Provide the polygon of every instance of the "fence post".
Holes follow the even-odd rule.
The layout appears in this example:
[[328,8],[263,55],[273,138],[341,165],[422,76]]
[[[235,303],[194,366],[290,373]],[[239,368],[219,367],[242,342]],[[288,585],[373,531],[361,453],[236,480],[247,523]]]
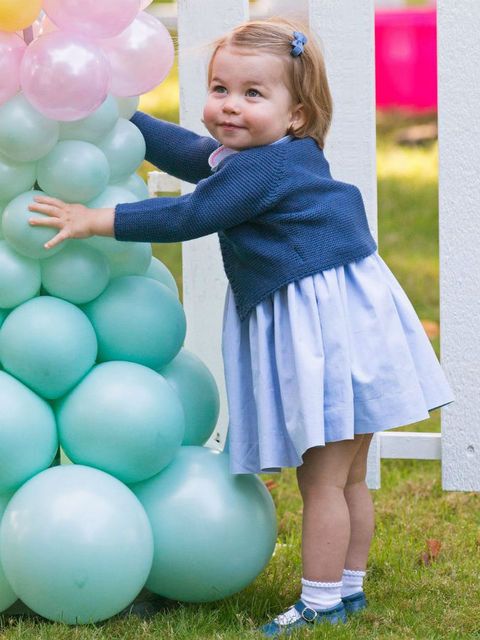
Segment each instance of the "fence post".
[[477,0],[438,0],[437,17],[438,80],[439,179],[440,281],[441,350],[443,366],[454,392],[456,402],[442,409],[442,486],[444,490],[480,491],[480,410],[479,376],[480,350],[479,329],[480,307],[480,265],[479,224],[480,182],[479,176],[480,156],[480,87],[478,81],[478,71],[480,56],[480,5]]
[[[187,318],[187,333],[185,346],[201,358],[210,369],[218,384],[221,398],[221,411],[216,430],[207,445],[222,449],[227,427],[227,409],[223,365],[221,354],[221,333],[226,283],[221,260],[217,234],[184,243],[182,249],[184,294],[183,303]],[[180,120],[182,125],[203,134],[207,133],[201,123],[202,109],[206,94],[206,71],[208,55],[206,45],[232,27],[248,18],[248,0],[208,0],[208,8],[197,0],[178,0],[178,21],[180,88]],[[193,190],[193,185],[183,183],[181,192],[186,193]]]
[[[362,193],[372,234],[377,238],[377,196],[376,141],[374,32],[374,0],[336,0],[332,3],[319,0],[310,0],[309,12],[311,28],[320,40],[325,58],[330,87],[333,96],[334,112],[332,126],[326,140],[325,151],[334,178],[357,185]],[[371,488],[380,488],[380,469],[379,458],[380,444],[376,434],[371,442],[368,464],[368,483]]]

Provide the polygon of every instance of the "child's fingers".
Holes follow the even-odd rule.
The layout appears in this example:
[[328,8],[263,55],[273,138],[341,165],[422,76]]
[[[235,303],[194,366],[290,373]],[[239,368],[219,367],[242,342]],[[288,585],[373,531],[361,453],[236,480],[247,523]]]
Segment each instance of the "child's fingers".
[[68,238],[68,236],[64,230],[62,230],[50,240],[46,243],[45,242],[44,246],[46,249],[50,249],[54,247],[62,242]]
[[63,222],[60,218],[56,217],[51,217],[49,218],[30,218],[28,223],[32,226],[40,226],[58,228],[63,228]]
[[62,201],[59,199],[49,196],[35,196],[33,201],[40,203],[54,205],[60,208],[64,207],[66,203]]
[[58,217],[60,215],[61,209],[54,205],[33,202],[29,205],[28,210],[46,214],[50,216],[54,216]]

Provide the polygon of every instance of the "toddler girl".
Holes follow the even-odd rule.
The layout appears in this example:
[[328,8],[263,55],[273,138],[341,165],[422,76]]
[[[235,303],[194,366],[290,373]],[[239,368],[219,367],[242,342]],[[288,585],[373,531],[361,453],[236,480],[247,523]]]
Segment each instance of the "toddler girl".
[[373,433],[429,418],[428,411],[452,402],[453,394],[417,315],[401,287],[380,256],[369,228],[359,188],[332,178],[323,150],[333,111],[323,58],[311,35],[302,27],[286,20],[248,21],[216,41],[208,72],[208,94],[202,119],[212,137],[205,137],[137,112],[132,119],[146,138],[148,160],[170,174],[197,185],[193,192],[176,198],[164,197],[98,210],[39,196],[29,209],[47,214],[49,218],[31,219],[31,223],[60,229],[47,248],[67,239],[103,235],[131,241],[176,242],[218,232],[228,283],[224,318],[223,351],[230,418],[228,442],[232,473],[260,473],[295,467],[304,506],[302,540],[303,575],[300,601],[262,628],[266,636],[274,636],[323,621],[334,623],[346,621],[346,614],[367,606],[362,584],[374,525],[373,504],[365,482],[368,447]]

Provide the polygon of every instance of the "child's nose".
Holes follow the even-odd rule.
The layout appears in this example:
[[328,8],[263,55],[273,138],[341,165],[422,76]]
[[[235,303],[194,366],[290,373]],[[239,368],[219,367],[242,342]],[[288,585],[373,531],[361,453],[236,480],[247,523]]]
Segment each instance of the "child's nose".
[[223,110],[227,113],[238,113],[240,110],[239,102],[236,98],[232,96],[228,96],[226,100],[224,101],[223,106]]

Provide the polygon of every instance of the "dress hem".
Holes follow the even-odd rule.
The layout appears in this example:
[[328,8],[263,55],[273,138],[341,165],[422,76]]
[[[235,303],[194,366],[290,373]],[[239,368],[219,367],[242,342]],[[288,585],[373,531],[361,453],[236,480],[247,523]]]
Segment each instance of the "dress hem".
[[[299,464],[282,464],[262,467],[261,470],[235,470],[231,465],[230,470],[231,475],[280,473],[282,469],[293,468],[298,468],[302,463],[302,458],[305,452],[311,448],[323,446],[328,443],[355,439],[353,437],[334,439],[323,442],[314,442],[308,445],[302,452],[299,457]],[[452,399],[434,407],[427,409],[427,415],[426,417],[422,417],[397,424],[376,429],[372,431],[356,431],[354,435],[362,435],[370,433],[377,433],[405,426],[431,418],[428,414],[428,412],[435,410],[448,405],[455,401]]]

